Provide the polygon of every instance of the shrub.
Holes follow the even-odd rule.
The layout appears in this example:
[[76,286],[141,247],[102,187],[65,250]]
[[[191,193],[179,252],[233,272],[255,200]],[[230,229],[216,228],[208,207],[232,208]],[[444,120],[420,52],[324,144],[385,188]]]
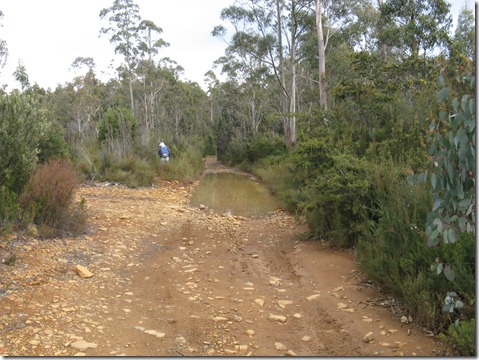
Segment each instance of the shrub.
[[157,156],[156,170],[161,178],[167,180],[175,180],[187,183],[195,180],[203,172],[203,161],[201,149],[197,149],[194,145],[191,145],[186,142],[182,142],[177,145],[170,146],[171,154],[170,161],[167,163],[159,161],[161,160]]
[[293,181],[290,185],[291,190],[289,195],[299,212],[305,215],[310,228],[312,237],[328,239],[334,246],[353,246],[359,236],[363,233],[368,222],[372,216],[372,210],[374,205],[373,188],[367,176],[369,163],[346,153],[339,153],[329,144],[327,139],[319,138],[305,141],[299,145],[292,157],[292,167]]
[[151,164],[144,160],[132,155],[130,155],[118,160],[108,160],[108,165],[104,169],[103,179],[124,184],[130,187],[135,188],[152,185],[154,181],[155,173],[154,169]]
[[[464,234],[454,247],[443,244],[434,248],[428,248],[425,232],[422,227],[426,220],[431,204],[430,188],[425,184],[413,187],[400,177],[393,181],[381,191],[376,191],[378,202],[378,222],[370,227],[370,231],[364,233],[358,243],[357,253],[361,268],[367,273],[369,278],[377,282],[386,290],[405,303],[416,322],[431,329],[439,330],[451,323],[450,314],[443,311],[441,305],[444,301],[444,295],[453,287],[458,293],[465,304],[460,313],[466,318],[474,317],[475,289],[475,242],[472,236]],[[431,266],[437,259],[448,264],[454,264],[456,279],[453,284],[443,276],[439,276]]]
[[4,231],[8,231],[10,227],[14,225],[18,211],[17,195],[13,192],[8,190],[5,186],[0,186],[0,233]]
[[444,342],[445,341],[451,345],[458,351],[461,356],[476,356],[476,335],[475,318],[468,321],[461,321],[457,324],[451,324],[446,332],[448,336],[444,336],[442,333],[440,337]]
[[37,162],[37,158],[39,142],[44,132],[44,127],[46,123],[46,118],[36,102],[28,96],[19,94],[0,96],[0,186],[4,186],[6,191],[11,191],[20,194],[34,169]]
[[79,183],[78,178],[70,162],[63,160],[53,160],[38,166],[35,170],[32,176],[19,200],[20,205],[23,211],[23,216],[26,221],[30,219],[37,225],[45,229],[44,234],[49,235],[54,235],[59,231],[77,232],[81,229],[86,219],[83,209],[83,201],[75,208],[73,203],[74,192]]
[[256,138],[248,144],[246,152],[246,157],[248,162],[252,164],[262,159],[272,156],[280,156],[286,154],[286,145],[283,137],[276,136],[272,138],[260,137]]

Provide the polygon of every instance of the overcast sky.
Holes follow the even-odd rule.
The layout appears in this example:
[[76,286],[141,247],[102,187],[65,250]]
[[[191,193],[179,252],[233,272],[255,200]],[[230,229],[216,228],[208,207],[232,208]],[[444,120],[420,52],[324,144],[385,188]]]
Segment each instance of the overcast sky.
[[[107,19],[101,20],[99,14],[102,9],[110,7],[114,1],[110,0],[0,0],[0,10],[4,15],[0,32],[0,38],[7,42],[9,53],[7,64],[0,75],[0,83],[12,84],[12,74],[20,61],[24,64],[31,83],[38,83],[41,87],[54,89],[58,83],[62,84],[72,80],[75,74],[68,70],[76,57],[91,57],[95,60],[97,76],[104,82],[116,75],[114,69],[109,69],[110,62],[115,57],[113,45],[109,43],[107,34],[99,37],[100,28],[108,26]],[[134,0],[139,6],[141,18],[152,21],[163,30],[161,37],[171,45],[161,50],[159,57],[169,57],[185,69],[183,79],[194,81],[203,86],[204,74],[211,69],[215,60],[224,54],[225,43],[221,40],[210,36],[214,26],[221,23],[220,13],[223,8],[234,2],[232,0]]]
[[[4,15],[0,32],[0,38],[7,42],[9,53],[8,61],[0,76],[0,83],[10,85],[6,90],[19,86],[11,78],[20,60],[24,64],[31,84],[37,83],[41,87],[54,89],[56,85],[71,81],[75,74],[68,70],[76,57],[91,57],[95,60],[97,77],[105,81],[115,76],[115,70],[108,67],[114,56],[114,47],[109,42],[107,36],[98,37],[100,29],[107,26],[106,20],[101,21],[99,14],[102,9],[110,7],[114,0],[0,0],[0,10]],[[221,10],[234,2],[233,0],[134,0],[139,5],[141,18],[150,20],[163,29],[162,38],[171,45],[161,50],[160,57],[170,57],[185,69],[182,79],[194,81],[204,87],[204,74],[211,69],[215,60],[224,54],[225,45],[223,41],[211,36],[212,27],[221,23],[220,16]],[[449,0],[452,5],[453,20],[457,21],[457,15],[464,3],[474,10],[474,0]]]

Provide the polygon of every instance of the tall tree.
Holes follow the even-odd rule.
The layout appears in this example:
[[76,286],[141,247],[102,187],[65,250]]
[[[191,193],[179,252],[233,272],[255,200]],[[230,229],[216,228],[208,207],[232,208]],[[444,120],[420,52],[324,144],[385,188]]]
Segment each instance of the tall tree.
[[425,57],[437,47],[446,44],[448,39],[448,35],[452,20],[449,12],[450,4],[445,0],[388,0],[380,5],[380,10],[385,26],[380,36],[381,42],[388,45],[388,47],[394,49],[411,56],[418,56],[421,52]]
[[[221,18],[233,24],[235,31],[227,49],[230,59],[235,59],[241,62],[247,59],[255,59],[255,64],[267,70],[268,74],[267,80],[275,79],[275,91],[279,105],[277,109],[282,119],[286,144],[290,147],[296,143],[295,117],[296,107],[296,86],[297,40],[304,28],[298,26],[297,16],[304,8],[296,1],[290,1],[274,0],[274,7],[269,0],[242,0],[222,11]],[[213,32],[213,36],[223,36],[226,32],[224,27],[220,26],[215,28]]]
[[[1,71],[5,65],[8,57],[8,49],[6,41],[2,39],[0,39],[0,73]],[[2,19],[4,15],[2,11],[0,11],[0,20]],[[0,27],[3,27],[3,25],[0,25]]]
[[160,73],[155,66],[154,56],[158,54],[160,48],[170,45],[158,36],[164,31],[153,22],[148,20],[143,20],[139,25],[138,30],[140,38],[139,47],[139,54],[142,59],[139,63],[137,71],[138,75],[142,82],[143,110],[143,117],[142,140],[143,144],[148,144],[150,140],[150,131],[154,128],[155,124],[153,114],[154,114],[155,100],[158,93],[164,86],[165,80],[158,76]]
[[100,34],[109,34],[111,43],[115,45],[115,53],[118,53],[124,57],[126,69],[126,75],[128,79],[130,96],[130,104],[132,113],[135,113],[133,89],[134,74],[134,70],[137,64],[137,57],[139,50],[138,44],[140,40],[138,30],[141,18],[139,14],[139,6],[131,0],[115,0],[111,7],[100,10],[100,18],[108,20],[109,27],[104,27],[100,30]]
[[474,61],[475,57],[475,46],[476,42],[475,31],[475,20],[473,11],[466,6],[461,9],[458,18],[458,22],[457,26],[455,30],[454,40],[459,51],[460,51],[471,60]]
[[320,104],[322,108],[327,109],[327,103],[326,80],[326,60],[325,49],[326,49],[323,32],[323,24],[322,20],[323,6],[323,0],[315,0],[315,7],[316,21],[318,44],[318,60],[319,72],[319,90]]

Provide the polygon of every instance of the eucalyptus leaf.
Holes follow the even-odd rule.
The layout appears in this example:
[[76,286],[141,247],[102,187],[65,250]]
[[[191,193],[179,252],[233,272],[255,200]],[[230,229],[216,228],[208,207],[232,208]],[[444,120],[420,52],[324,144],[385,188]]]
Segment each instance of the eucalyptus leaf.
[[443,271],[443,264],[441,263],[440,262],[437,266],[436,270],[436,274],[438,275],[442,273],[441,272]]
[[[468,97],[469,99],[468,95],[464,95],[461,100],[461,107],[464,112],[466,112],[468,105]],[[455,99],[456,101],[458,100],[456,99]]]
[[440,103],[444,102],[445,100],[449,95],[450,91],[449,87],[443,87],[438,93],[438,98],[437,102]]
[[457,113],[459,105],[459,100],[458,102],[457,98],[454,98],[452,101],[452,106],[454,110],[454,112],[456,112]]
[[431,183],[434,190],[436,190],[437,182],[437,178],[436,174],[432,173],[434,174],[431,174]]
[[448,239],[450,243],[454,244],[456,241],[456,232],[453,228],[449,228],[447,231],[448,235]]
[[450,265],[446,265],[444,268],[444,274],[447,279],[452,282],[453,282],[455,278],[455,274],[453,270],[448,266]]

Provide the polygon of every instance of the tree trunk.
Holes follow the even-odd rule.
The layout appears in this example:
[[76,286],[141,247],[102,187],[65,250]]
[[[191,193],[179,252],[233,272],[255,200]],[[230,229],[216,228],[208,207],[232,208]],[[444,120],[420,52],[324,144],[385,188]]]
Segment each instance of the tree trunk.
[[325,49],[325,45],[322,26],[322,0],[316,0],[316,23],[317,29],[318,47],[319,69],[319,86],[320,106],[325,110],[327,110],[327,93],[326,89],[327,83],[326,84]]
[[290,127],[290,138],[289,140],[290,146],[294,146],[296,142],[296,92],[296,48],[295,50],[296,42],[296,26],[297,28],[295,13],[295,0],[292,1],[291,18],[291,60],[290,58],[291,66],[291,77],[292,75],[291,84],[290,114],[289,122],[290,122],[289,129]]

